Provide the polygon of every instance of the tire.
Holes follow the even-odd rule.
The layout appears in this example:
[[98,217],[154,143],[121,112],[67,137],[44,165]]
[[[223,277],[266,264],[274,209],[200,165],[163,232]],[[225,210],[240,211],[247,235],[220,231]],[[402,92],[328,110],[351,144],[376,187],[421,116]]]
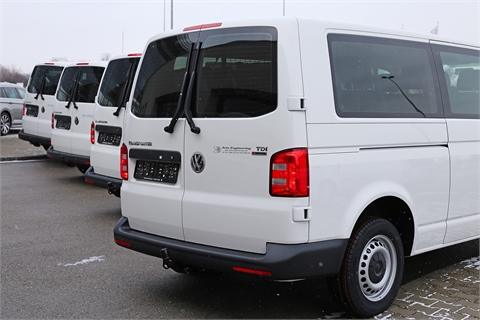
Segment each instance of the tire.
[[91,166],[87,165],[76,165],[79,171],[83,174],[85,174],[85,173],[88,169]]
[[11,126],[11,119],[10,115],[6,112],[2,112],[0,118],[0,128],[1,136],[7,135],[9,133]]
[[350,313],[358,317],[372,317],[384,311],[392,304],[400,288],[404,267],[404,257],[402,241],[396,228],[388,220],[377,218],[371,218],[363,223],[360,227],[356,229],[349,241],[340,273],[337,275],[335,283],[332,283],[342,303]]

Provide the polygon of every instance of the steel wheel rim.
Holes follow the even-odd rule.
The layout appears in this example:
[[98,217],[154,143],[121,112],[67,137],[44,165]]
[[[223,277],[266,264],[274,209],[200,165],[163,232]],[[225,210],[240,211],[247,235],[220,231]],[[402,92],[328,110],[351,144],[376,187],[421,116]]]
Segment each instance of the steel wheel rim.
[[2,114],[1,117],[1,132],[4,134],[8,133],[10,128],[10,121],[8,115],[4,114]]
[[397,265],[397,257],[395,247],[390,239],[383,235],[377,235],[368,241],[364,248],[360,257],[358,273],[359,286],[365,298],[373,302],[383,299],[390,291],[395,280]]

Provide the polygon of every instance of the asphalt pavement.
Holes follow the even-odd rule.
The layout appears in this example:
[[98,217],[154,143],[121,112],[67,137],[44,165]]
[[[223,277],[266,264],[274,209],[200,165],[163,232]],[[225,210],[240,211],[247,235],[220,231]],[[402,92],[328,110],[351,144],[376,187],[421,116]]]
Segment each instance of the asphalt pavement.
[[[405,274],[403,284],[396,299],[391,307],[383,313],[374,318],[379,319],[480,319],[480,264],[479,241],[475,240],[455,246],[453,251],[459,255],[450,255],[451,249],[443,249],[406,259]],[[0,137],[0,161],[16,161],[40,159],[47,159],[46,152],[42,147],[36,147],[18,138],[18,131],[13,131],[9,135]],[[337,318],[334,314],[328,318]]]

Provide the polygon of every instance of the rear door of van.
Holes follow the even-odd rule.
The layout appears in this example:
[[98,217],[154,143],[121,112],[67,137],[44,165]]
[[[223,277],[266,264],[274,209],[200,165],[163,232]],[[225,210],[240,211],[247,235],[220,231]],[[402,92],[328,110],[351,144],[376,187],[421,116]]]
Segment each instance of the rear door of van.
[[65,63],[48,63],[35,66],[28,85],[25,100],[25,114],[22,121],[22,127],[25,133],[50,139],[51,133],[51,119],[55,101],[55,95],[58,83],[62,72],[64,68]]
[[[275,178],[275,170],[282,174],[287,164],[271,165],[272,156],[278,154],[281,159],[293,159],[292,148],[302,149],[307,159],[305,114],[301,109],[303,94],[296,19],[287,19],[282,22],[277,21],[270,27],[213,24],[187,28],[185,33],[173,37],[160,39],[151,43],[144,56],[132,102],[132,113],[137,117],[129,117],[127,123],[130,165],[135,167],[133,174],[122,187],[122,211],[133,229],[201,244],[264,254],[267,242],[286,243],[308,242],[308,218],[303,213],[308,204],[308,191],[303,195],[272,194],[272,181],[283,184],[288,178]],[[171,66],[161,74],[145,76],[160,61]],[[171,161],[159,166],[154,158]],[[182,70],[176,77],[171,76],[176,70]],[[166,56],[173,52],[179,52],[176,56]],[[181,111],[174,114],[179,105]],[[295,216],[296,208],[301,215]]]

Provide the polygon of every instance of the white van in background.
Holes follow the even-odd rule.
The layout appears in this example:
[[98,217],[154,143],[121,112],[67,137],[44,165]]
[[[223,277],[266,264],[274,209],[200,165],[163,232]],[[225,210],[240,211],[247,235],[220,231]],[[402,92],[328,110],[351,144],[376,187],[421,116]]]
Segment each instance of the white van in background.
[[42,146],[46,150],[49,148],[51,139],[51,116],[55,102],[55,95],[60,78],[64,67],[73,63],[63,62],[49,62],[42,64],[36,64],[31,75],[26,89],[25,100],[23,107],[22,129],[18,135],[21,140],[28,141],[35,146]]
[[81,62],[70,66],[66,66],[63,72],[56,95],[56,100],[51,117],[51,145],[47,152],[47,156],[53,159],[60,160],[70,166],[76,166],[83,174],[87,170],[90,164],[90,129],[95,107],[95,98],[97,94],[102,76],[108,62],[102,61],[100,62]]
[[478,46],[463,44],[436,36],[343,23],[288,17],[207,24],[166,32],[150,39],[143,55],[126,115],[120,163],[123,182],[121,189],[122,217],[113,230],[117,245],[163,259],[163,266],[181,272],[206,269],[230,273],[242,273],[285,281],[329,276],[331,287],[347,310],[357,317],[371,317],[389,308],[401,285],[405,257],[478,238],[480,227],[480,52]]
[[85,181],[92,184],[108,189],[110,193],[119,197],[122,180],[120,176],[120,168],[119,164],[120,154],[120,147],[123,142],[122,135],[125,112],[126,104],[130,96],[132,85],[141,54],[136,53],[134,54],[127,54],[115,57],[110,60],[102,79],[96,101],[96,105],[93,119],[91,126],[90,168],[85,172]]

